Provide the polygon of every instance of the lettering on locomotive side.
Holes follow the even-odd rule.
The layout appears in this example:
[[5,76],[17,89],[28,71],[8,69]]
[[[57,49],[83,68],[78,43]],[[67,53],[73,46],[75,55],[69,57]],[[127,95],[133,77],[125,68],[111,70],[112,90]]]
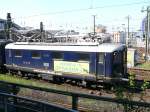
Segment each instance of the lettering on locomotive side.
[[54,60],[54,71],[58,71],[62,72],[71,73],[86,74],[89,74],[89,63],[87,62],[72,62],[64,61]]
[[44,68],[45,67],[49,67],[49,63],[43,63]]

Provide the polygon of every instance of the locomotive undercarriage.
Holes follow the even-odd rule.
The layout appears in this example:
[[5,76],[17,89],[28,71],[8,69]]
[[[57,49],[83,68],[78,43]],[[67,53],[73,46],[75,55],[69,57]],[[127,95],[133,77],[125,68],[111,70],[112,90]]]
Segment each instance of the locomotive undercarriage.
[[44,71],[31,68],[21,67],[15,66],[17,67],[15,67],[11,65],[5,65],[7,68],[9,74],[17,75],[19,76],[29,78],[27,79],[33,78],[46,80],[51,82],[60,83],[67,83],[79,86],[94,87],[102,88],[107,87],[105,88],[110,88],[114,85],[123,83],[123,79],[121,78],[102,77],[98,77],[98,78],[94,75],[87,76],[72,74],[55,73],[54,71],[48,72],[48,71],[44,73]]

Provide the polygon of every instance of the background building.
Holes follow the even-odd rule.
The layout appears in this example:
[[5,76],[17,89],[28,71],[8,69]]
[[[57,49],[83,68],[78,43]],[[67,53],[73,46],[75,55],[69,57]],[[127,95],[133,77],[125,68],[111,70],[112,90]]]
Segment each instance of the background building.
[[119,32],[113,32],[112,41],[113,42],[115,43],[119,43],[126,44],[126,33],[122,31],[117,31]]

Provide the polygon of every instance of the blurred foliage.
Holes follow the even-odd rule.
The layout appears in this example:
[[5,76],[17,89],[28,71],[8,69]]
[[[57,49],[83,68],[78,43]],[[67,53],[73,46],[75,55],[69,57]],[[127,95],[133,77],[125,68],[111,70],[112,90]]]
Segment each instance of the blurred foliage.
[[134,88],[135,88],[136,84],[135,86],[135,74],[131,72],[131,74],[130,72],[128,77],[129,79],[129,87]]

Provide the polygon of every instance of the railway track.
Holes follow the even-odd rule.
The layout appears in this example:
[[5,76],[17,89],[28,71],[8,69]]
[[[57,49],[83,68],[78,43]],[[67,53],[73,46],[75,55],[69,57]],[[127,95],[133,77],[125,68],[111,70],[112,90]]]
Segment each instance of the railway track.
[[[79,98],[78,110],[81,112],[99,112],[101,110],[103,112],[111,112],[113,108],[113,111],[114,112],[116,112],[118,108],[119,108],[123,109],[121,107],[117,107],[117,104],[108,102],[100,101],[89,101],[88,103],[88,100],[80,99]],[[52,95],[47,95],[46,99],[48,100],[49,98],[50,102],[50,103],[54,103],[54,104],[62,106],[66,108],[71,108],[71,103],[69,98],[68,100],[68,97],[61,96],[61,98],[59,95],[55,95],[51,94]],[[35,99],[45,101],[45,99],[43,99],[43,95],[45,95],[44,92],[42,96],[42,94],[38,97],[35,96],[37,95],[30,96],[26,95],[26,97],[32,97],[30,98]],[[142,97],[145,99],[143,100],[142,101],[147,101],[146,100],[146,99],[150,99],[150,96],[149,96]],[[138,96],[138,98],[139,99],[139,97],[141,97],[136,95],[134,99],[137,99]],[[37,91],[33,91],[34,93]],[[112,108],[112,106],[113,106],[115,107]],[[142,100],[140,100],[138,101],[140,101]],[[122,110],[121,112],[123,112]],[[145,112],[144,110],[143,112]]]

